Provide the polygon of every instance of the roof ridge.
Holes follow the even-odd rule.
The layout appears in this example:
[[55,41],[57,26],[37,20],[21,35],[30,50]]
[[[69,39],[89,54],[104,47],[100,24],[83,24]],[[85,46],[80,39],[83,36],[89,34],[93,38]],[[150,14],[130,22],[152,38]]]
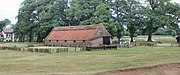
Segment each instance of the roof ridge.
[[[98,24],[87,25],[83,25],[71,26],[58,26],[61,27],[77,27],[90,26],[99,26],[104,24],[100,23]],[[59,27],[55,27],[53,28],[57,28]]]
[[87,25],[81,26],[74,26],[58,27],[54,27],[53,29],[45,39],[46,40],[90,40],[94,39],[98,37],[105,36],[112,36],[109,34],[108,33],[103,24],[97,24],[95,25],[89,25],[85,26]]

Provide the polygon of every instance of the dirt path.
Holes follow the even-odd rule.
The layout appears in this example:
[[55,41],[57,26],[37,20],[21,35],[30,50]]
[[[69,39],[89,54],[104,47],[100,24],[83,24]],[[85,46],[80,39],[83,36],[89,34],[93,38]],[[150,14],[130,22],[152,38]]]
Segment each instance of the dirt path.
[[173,63],[169,64],[165,64],[148,67],[145,67],[135,68],[122,70],[108,71],[100,73],[95,74],[98,75],[180,75],[180,63]]

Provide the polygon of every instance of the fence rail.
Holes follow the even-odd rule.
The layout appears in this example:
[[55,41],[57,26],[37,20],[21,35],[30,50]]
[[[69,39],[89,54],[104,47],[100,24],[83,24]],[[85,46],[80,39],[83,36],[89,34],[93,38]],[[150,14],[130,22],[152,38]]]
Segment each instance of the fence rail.
[[101,46],[92,46],[86,47],[87,52],[88,51],[97,50],[106,50],[117,49],[117,45],[103,45]]
[[163,44],[157,44],[158,47],[180,47],[180,43],[165,43]]
[[153,42],[133,42],[129,44],[133,47],[140,46],[157,46],[157,43]]
[[76,48],[78,47],[74,48],[69,47],[57,48],[37,48],[39,47],[35,48],[31,47],[25,48],[11,47],[3,46],[4,47],[0,47],[0,50],[9,50],[22,51],[35,52],[48,53],[58,53],[65,52],[76,51],[74,52],[79,51],[80,51],[80,48]]

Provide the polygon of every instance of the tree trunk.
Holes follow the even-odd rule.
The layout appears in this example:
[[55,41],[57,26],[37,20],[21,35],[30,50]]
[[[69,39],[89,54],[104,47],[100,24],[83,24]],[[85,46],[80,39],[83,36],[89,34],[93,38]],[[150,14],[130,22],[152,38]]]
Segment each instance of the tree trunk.
[[37,39],[39,43],[43,42],[43,40],[41,36],[39,37],[37,38],[39,39]]
[[23,34],[21,35],[19,35],[19,42],[23,42],[24,37],[25,38]]
[[116,44],[120,44],[120,37],[118,37],[118,43]]
[[32,31],[30,30],[29,38],[29,42],[32,42]]
[[152,39],[152,32],[150,32],[148,33],[148,37],[147,41],[149,42],[153,42]]
[[129,37],[131,38],[131,41],[129,42],[133,42],[133,37]]
[[150,22],[150,27],[149,25],[148,30],[147,34],[148,32],[148,37],[147,41],[150,42],[152,42],[152,38],[153,28],[153,19],[151,19]]
[[40,42],[38,43],[42,42],[41,39],[40,31],[39,33],[38,31],[37,38],[37,42]]

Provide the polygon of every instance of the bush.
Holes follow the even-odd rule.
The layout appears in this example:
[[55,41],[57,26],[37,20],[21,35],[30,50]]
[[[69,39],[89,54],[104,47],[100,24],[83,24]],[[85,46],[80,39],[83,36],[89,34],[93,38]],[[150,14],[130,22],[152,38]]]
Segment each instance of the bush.
[[175,37],[177,33],[176,32],[175,30],[172,30],[171,35],[173,37]]

